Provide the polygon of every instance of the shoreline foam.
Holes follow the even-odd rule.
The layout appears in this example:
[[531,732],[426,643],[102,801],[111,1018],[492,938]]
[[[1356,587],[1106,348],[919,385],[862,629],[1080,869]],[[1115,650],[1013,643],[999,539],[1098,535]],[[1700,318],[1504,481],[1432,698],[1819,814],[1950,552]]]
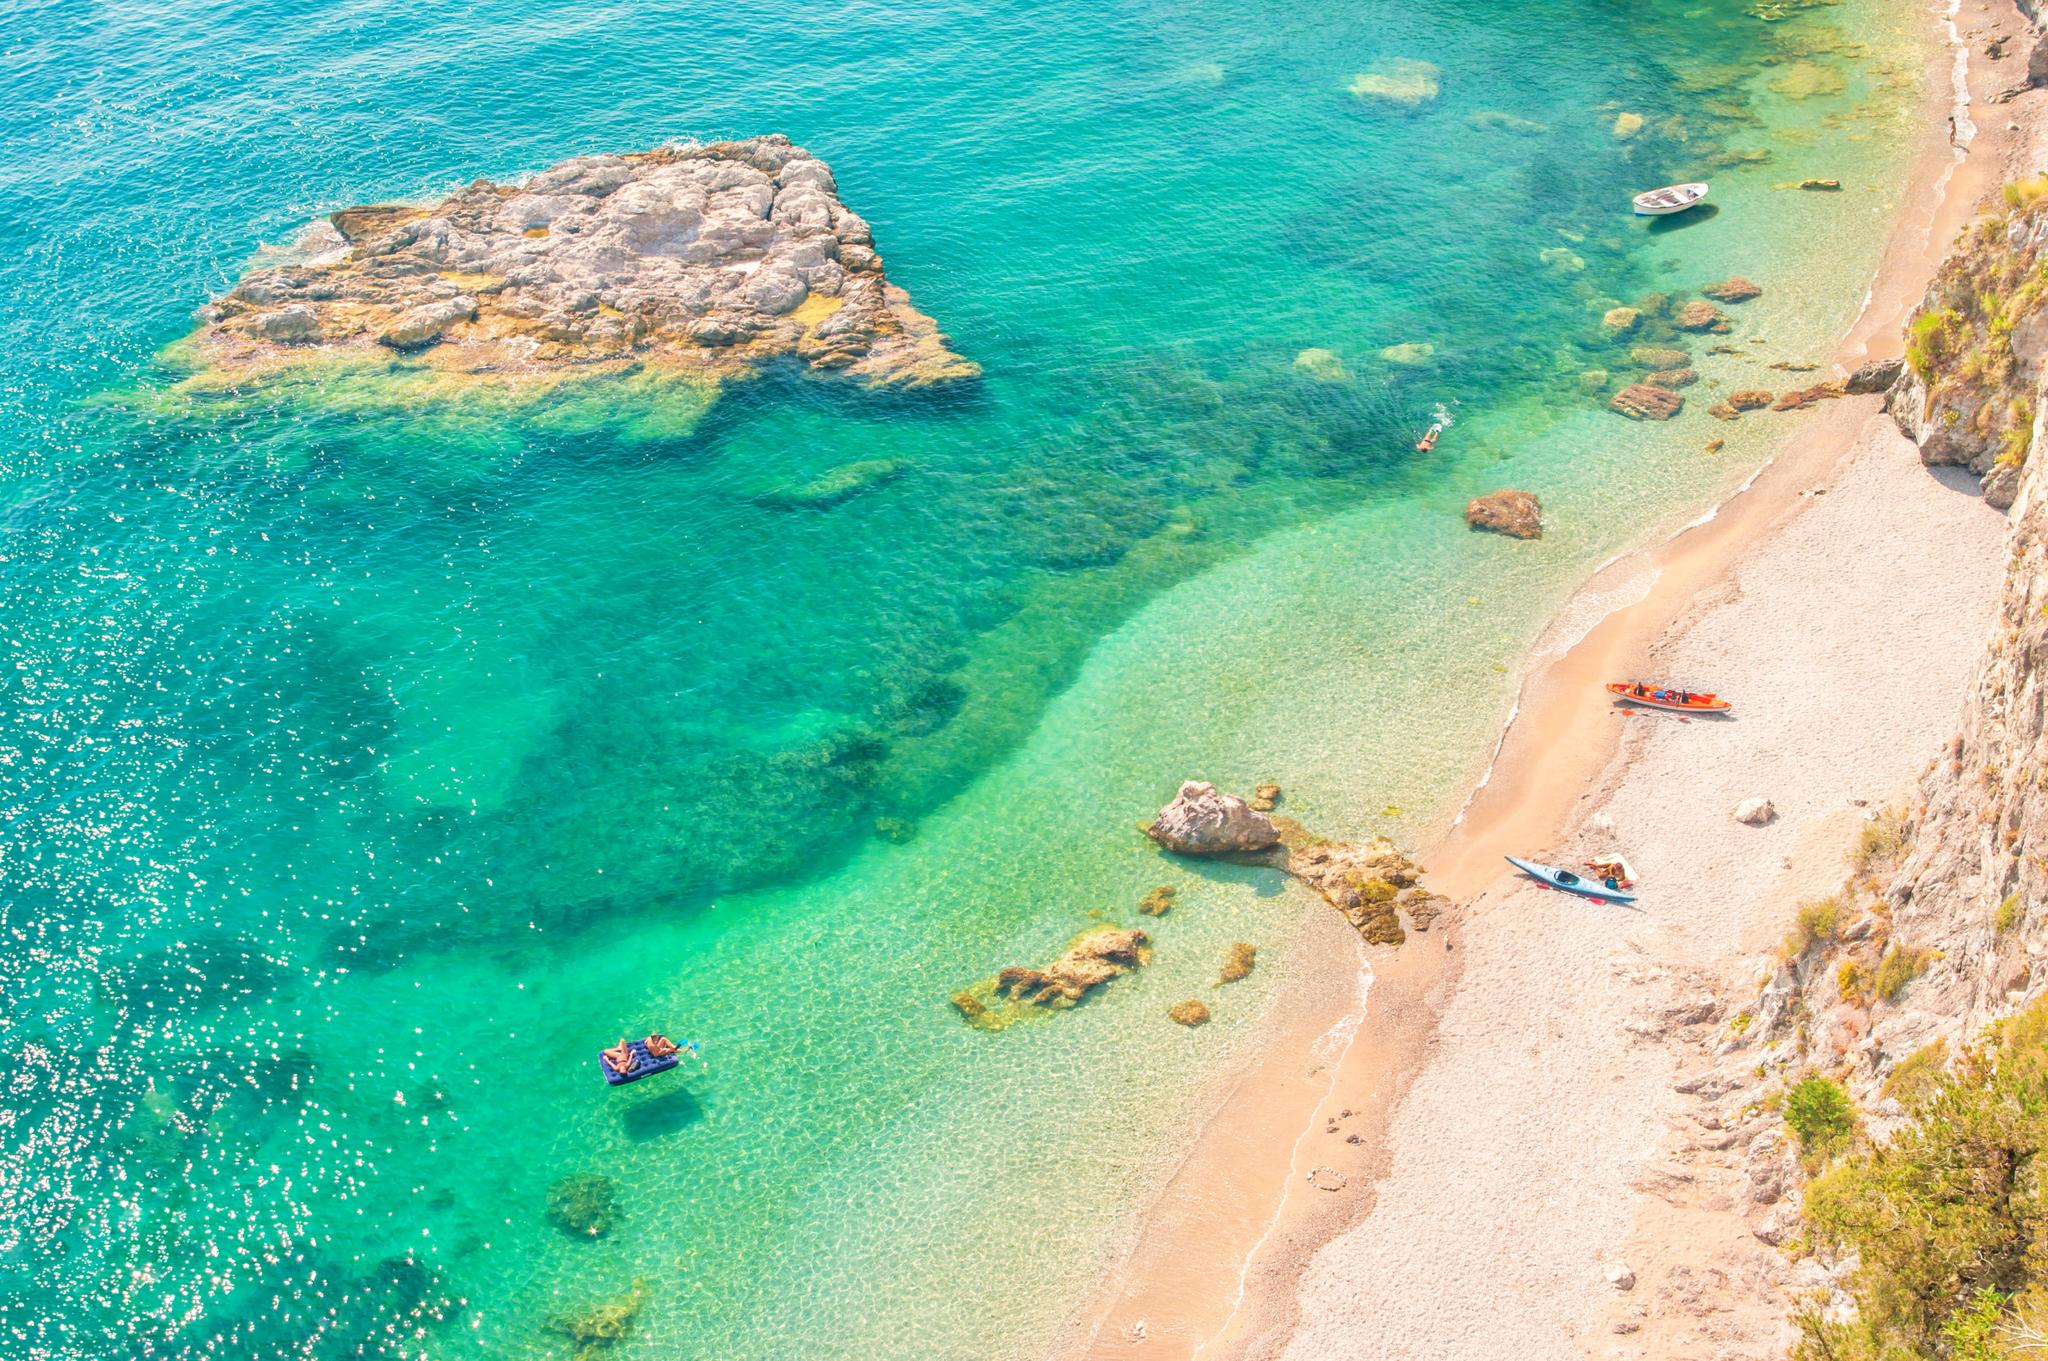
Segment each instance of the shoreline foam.
[[[1443,924],[1444,949],[1404,950],[1375,968],[1372,1010],[1334,1071],[1293,1061],[1310,1026],[1297,1017],[1277,1017],[1263,1064],[1244,1077],[1198,1138],[1139,1230],[1137,1245],[1081,1319],[1080,1341],[1053,1354],[1128,1355],[1130,1316],[1142,1315],[1146,1356],[1271,1355],[1294,1334],[1295,1288],[1319,1249],[1371,1214],[1377,1194],[1319,1199],[1294,1174],[1334,1099],[1296,1106],[1290,1133],[1268,1104],[1305,1078],[1327,1077],[1327,1088],[1362,1094],[1353,1124],[1369,1141],[1366,1166],[1352,1175],[1377,1185],[1390,1166],[1386,1130],[1438,1039],[1436,1020],[1459,986],[1462,959],[1453,942],[1473,916],[1469,909]],[[1539,718],[1618,657],[1639,657],[1687,617],[1698,594],[1727,579],[1747,553],[1772,540],[1805,504],[1801,487],[1850,456],[1874,403],[1844,401],[1797,427],[1739,486],[1690,523],[1598,566],[1531,648],[1498,741],[1455,816],[1425,843],[1433,886],[1468,899],[1497,877],[1492,845],[1516,829],[1537,845],[1560,839],[1620,744],[1611,729],[1578,746],[1567,771],[1547,756],[1544,775],[1532,769],[1534,730],[1551,731]],[[1942,41],[1929,53],[1929,68],[1946,68],[1948,80],[1928,79],[1923,143],[1876,275],[1835,353],[1838,364],[1898,351],[1898,329],[1987,183],[2003,177],[2009,137],[1980,128],[1967,117],[1970,65],[1957,20],[1964,0],[1952,0],[1941,17]],[[1551,634],[1573,606],[1614,587],[1606,579],[1618,569],[1647,569],[1660,573],[1640,600],[1606,612],[1559,657],[1546,657]],[[1230,1243],[1223,1215],[1210,1215],[1206,1241],[1180,1236],[1193,1207],[1175,1202],[1188,1195],[1219,1202],[1248,1193],[1272,1208],[1255,1240]],[[1221,1316],[1205,1294],[1216,1282],[1211,1258],[1233,1256],[1234,1289]],[[1942,134],[1959,98],[1958,146]],[[1993,13],[1993,0],[1971,0],[1971,17]]]

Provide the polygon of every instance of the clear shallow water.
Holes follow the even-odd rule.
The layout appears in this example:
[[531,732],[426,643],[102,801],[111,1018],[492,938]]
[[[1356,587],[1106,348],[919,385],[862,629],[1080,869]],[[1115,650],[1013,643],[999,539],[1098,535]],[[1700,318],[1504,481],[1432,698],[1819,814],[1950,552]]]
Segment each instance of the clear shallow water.
[[[1720,388],[1804,382],[1694,345],[1705,380],[1670,427],[1628,426],[1581,389],[1608,305],[1741,272],[1766,285],[1731,339],[1772,359],[1816,360],[1859,305],[1896,192],[1919,72],[1917,12],[1873,4],[1819,7],[1768,25],[1732,6],[1568,4],[975,10],[620,4],[573,14],[496,0],[437,15],[417,5],[0,6],[0,482],[7,499],[0,670],[0,1031],[13,1071],[0,1113],[0,1329],[27,1355],[572,1355],[548,1319],[646,1287],[619,1356],[1032,1356],[1092,1278],[1219,1073],[1245,1058],[1307,902],[1264,874],[1162,863],[1130,830],[1185,775],[1286,785],[1289,810],[1325,833],[1416,832],[1482,759],[1521,648],[1584,568],[1739,475],[1775,424],[1716,425],[1701,410]],[[828,160],[902,282],[989,374],[974,393],[907,401],[775,377],[729,390],[707,413],[638,391],[406,406],[358,380],[212,406],[160,399],[174,372],[153,358],[256,249],[333,207],[529,171],[576,152],[780,129]],[[962,1026],[945,997],[1003,963],[1044,960],[1095,914],[1122,921],[1154,883],[1182,886],[1152,968],[1071,1014],[989,1036]],[[595,1046],[654,1024],[705,1040],[709,1072],[607,1094],[591,1069]],[[1657,233],[1618,214],[1627,191],[1692,175],[1725,151],[1769,152],[1761,164],[1712,170],[1720,215]],[[577,1243],[545,1222],[547,1187],[572,1171],[607,1172],[632,1194],[607,1238]],[[1539,491],[1552,527],[1535,546],[1467,534],[1458,507],[1498,484]],[[775,510],[761,494],[860,458],[910,471],[828,511]],[[1434,61],[1442,93],[1412,110],[1346,92],[1382,59]],[[1209,988],[1226,943],[1257,942],[1261,971],[1224,993]],[[1461,415],[1433,458],[1409,450],[1437,402]],[[1351,376],[1323,384],[1294,367],[1302,348],[1333,350]],[[1219,1019],[1185,1032],[1163,1010],[1195,994]],[[1811,174],[1843,179],[1839,196],[1773,189]],[[1407,341],[1436,347],[1414,368],[1378,358]]]

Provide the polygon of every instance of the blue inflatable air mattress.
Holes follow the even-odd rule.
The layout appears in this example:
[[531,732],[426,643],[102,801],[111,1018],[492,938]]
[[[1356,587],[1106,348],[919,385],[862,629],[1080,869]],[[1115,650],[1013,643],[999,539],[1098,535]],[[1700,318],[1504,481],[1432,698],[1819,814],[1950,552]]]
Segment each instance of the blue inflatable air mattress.
[[599,1065],[607,1083],[614,1086],[632,1082],[653,1074],[669,1070],[678,1066],[680,1061],[679,1055],[673,1054],[657,1059],[649,1055],[645,1039],[629,1041],[627,1048],[637,1062],[629,1073],[621,1074],[614,1070],[610,1062],[600,1054]]

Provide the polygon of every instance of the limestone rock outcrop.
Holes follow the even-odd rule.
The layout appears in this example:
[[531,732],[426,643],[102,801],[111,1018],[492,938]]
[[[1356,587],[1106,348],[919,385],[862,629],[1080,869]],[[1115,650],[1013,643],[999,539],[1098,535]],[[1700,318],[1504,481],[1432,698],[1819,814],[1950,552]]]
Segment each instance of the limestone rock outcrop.
[[234,378],[255,376],[317,355],[369,355],[378,344],[450,373],[515,377],[577,366],[598,371],[650,364],[711,377],[734,376],[784,356],[876,386],[915,387],[972,378],[979,373],[886,277],[868,224],[839,200],[830,168],[782,136],[671,146],[636,154],[577,156],[516,185],[478,180],[436,204],[383,204],[341,210],[316,232],[306,259],[254,269],[207,308],[193,350],[203,364]]
[[1280,843],[1280,830],[1268,816],[1251,808],[1244,799],[1218,791],[1213,784],[1199,781],[1184,782],[1176,796],[1146,829],[1146,834],[1168,850],[1181,854],[1210,855],[1259,851]]

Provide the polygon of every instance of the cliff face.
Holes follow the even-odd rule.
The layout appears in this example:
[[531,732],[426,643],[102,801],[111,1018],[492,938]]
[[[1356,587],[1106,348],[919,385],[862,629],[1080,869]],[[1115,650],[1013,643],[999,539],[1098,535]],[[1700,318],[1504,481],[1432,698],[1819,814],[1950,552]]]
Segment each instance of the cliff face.
[[[1939,1040],[1952,1052],[2048,981],[2048,711],[2048,493],[2040,454],[2043,380],[2048,380],[2048,197],[1977,224],[1958,245],[1908,326],[1908,365],[1889,395],[1888,407],[1931,465],[1960,465],[1979,475],[1988,500],[2010,508],[2010,556],[1998,624],[1979,667],[1958,733],[1924,774],[1909,807],[1872,819],[1841,894],[1805,913],[1755,1013],[1754,1024],[1730,1049],[1766,1049],[1774,1066],[1839,1075],[1880,1128],[1901,1113],[1883,1081],[1901,1061]],[[1882,695],[1873,697],[1864,721],[1883,723]]]

